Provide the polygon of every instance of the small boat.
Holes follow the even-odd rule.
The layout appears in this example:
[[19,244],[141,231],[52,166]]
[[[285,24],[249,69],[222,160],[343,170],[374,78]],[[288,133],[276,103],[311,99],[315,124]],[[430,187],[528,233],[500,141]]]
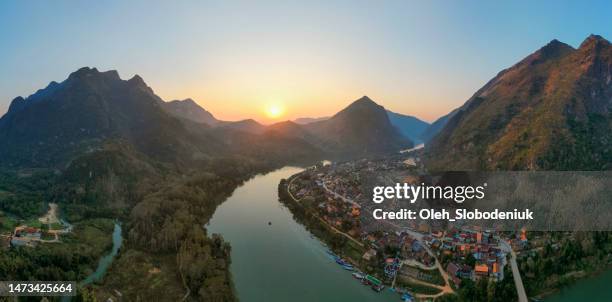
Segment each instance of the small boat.
[[356,279],[361,280],[364,278],[364,275],[358,272],[354,272],[353,274],[352,272],[352,276]]
[[349,270],[350,271],[354,270],[353,266],[349,264],[345,264],[347,265],[342,265],[342,266],[345,270]]
[[374,291],[379,292],[381,292],[385,287],[385,286],[381,284],[382,285],[372,285],[372,287],[371,287]]

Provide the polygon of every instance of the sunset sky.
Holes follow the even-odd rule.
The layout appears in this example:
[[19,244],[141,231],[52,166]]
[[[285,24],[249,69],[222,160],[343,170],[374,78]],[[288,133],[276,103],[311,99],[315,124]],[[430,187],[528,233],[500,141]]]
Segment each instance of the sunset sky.
[[63,81],[71,72],[86,65],[103,70],[116,69],[125,80],[138,73],[165,100],[192,98],[220,119],[232,120],[254,118],[265,123],[299,117],[314,117],[331,115],[364,94],[392,111],[416,116],[430,122],[460,105],[494,75],[555,38],[575,47],[592,32],[612,39],[612,5],[603,1],[509,1],[504,6],[498,1],[245,1],[29,1],[1,1],[0,6],[0,114],[4,113],[13,97],[29,95],[52,81]]

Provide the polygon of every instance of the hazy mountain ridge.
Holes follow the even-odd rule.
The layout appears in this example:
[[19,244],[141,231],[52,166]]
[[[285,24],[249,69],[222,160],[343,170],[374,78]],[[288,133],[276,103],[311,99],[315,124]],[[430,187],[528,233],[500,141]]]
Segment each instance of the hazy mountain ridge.
[[554,40],[513,66],[501,72],[478,91],[461,107],[457,109],[443,129],[432,141],[428,149],[430,167],[436,169],[516,169],[520,170],[539,169],[574,169],[591,170],[610,169],[612,162],[612,123],[610,116],[612,105],[612,48],[609,41],[599,36],[592,35],[583,42],[578,49]]
[[217,125],[218,129],[219,128],[231,129],[253,134],[262,134],[266,130],[266,126],[263,125],[253,119],[244,119],[246,120],[234,121],[220,121]]
[[192,99],[189,98],[184,100],[175,100],[168,102],[164,102],[163,106],[166,111],[177,117],[190,120],[194,122],[206,124],[210,126],[216,126],[220,121],[215,118],[211,113],[200,106]]
[[323,121],[328,119],[331,117],[320,117],[316,118],[306,117],[304,118],[298,118],[293,120],[295,123],[303,125],[315,122]]
[[[411,146],[391,122],[383,107],[377,104],[368,98],[365,97],[352,103],[333,117],[296,119],[302,122],[309,122],[304,124],[300,124],[294,121],[285,121],[265,126],[252,119],[248,119],[234,122],[216,120],[211,132],[228,136],[226,142],[235,146],[236,142],[231,136],[241,132],[257,135],[262,135],[266,138],[279,138],[294,139],[303,144],[308,144],[308,148],[315,150],[317,154],[327,153],[329,154],[362,155],[394,152],[406,146]],[[395,114],[396,120],[406,130],[410,131],[403,122],[408,121],[409,126],[415,128],[417,132],[424,129],[427,124],[411,116]],[[377,142],[367,142],[367,137],[374,137],[389,138],[388,142],[381,140]],[[363,127],[361,121],[369,121],[370,126]],[[363,129],[352,133],[350,129]],[[384,117],[381,112],[385,113]]]
[[397,113],[387,110],[387,114],[391,123],[406,137],[416,144],[422,143],[425,141],[422,136],[427,129],[430,125],[430,124],[417,118],[417,117]]
[[437,119],[432,123],[421,133],[420,137],[423,142],[427,143],[437,135],[446,125],[450,118],[451,118],[458,112],[459,108],[458,108],[443,116]]

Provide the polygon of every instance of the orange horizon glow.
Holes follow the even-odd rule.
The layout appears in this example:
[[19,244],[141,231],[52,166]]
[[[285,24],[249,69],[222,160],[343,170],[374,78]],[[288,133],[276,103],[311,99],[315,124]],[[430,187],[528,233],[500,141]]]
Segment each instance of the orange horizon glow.
[[[380,105],[393,112],[413,116],[430,123],[454,109],[430,96],[422,94],[413,96],[408,99],[404,96],[397,94],[386,94],[373,88],[371,93],[356,87],[329,87],[332,83],[325,85],[325,81],[305,81],[302,89],[298,89],[298,84],[287,85],[284,81],[280,81],[275,85],[270,81],[262,84],[258,88],[255,83],[244,81],[240,89],[231,89],[225,81],[219,80],[206,84],[196,84],[179,87],[168,87],[172,90],[160,89],[155,87],[167,88],[163,83],[150,82],[144,78],[160,97],[167,101],[178,99],[192,98],[203,108],[212,113],[218,120],[235,121],[247,119],[253,119],[263,124],[271,124],[282,121],[300,118],[315,118],[332,116],[349,105],[354,101],[366,95]],[[279,111],[272,115],[270,109],[274,106],[279,107],[271,111]],[[265,89],[261,87],[275,86],[275,89]]]
[[425,101],[421,104],[406,102],[398,106],[388,106],[383,98],[361,93],[357,93],[349,95],[336,95],[331,97],[312,95],[290,98],[283,102],[267,102],[268,97],[255,97],[246,100],[241,97],[230,94],[226,96],[218,96],[193,93],[194,97],[189,94],[179,94],[183,97],[161,97],[167,101],[177,99],[191,98],[203,108],[213,114],[218,120],[235,121],[247,119],[253,119],[263,124],[271,124],[283,121],[301,118],[316,118],[332,116],[364,95],[368,95],[374,101],[386,109],[397,113],[414,116],[426,122],[430,123],[449,112],[455,108],[446,108],[443,104],[438,104],[434,101]]

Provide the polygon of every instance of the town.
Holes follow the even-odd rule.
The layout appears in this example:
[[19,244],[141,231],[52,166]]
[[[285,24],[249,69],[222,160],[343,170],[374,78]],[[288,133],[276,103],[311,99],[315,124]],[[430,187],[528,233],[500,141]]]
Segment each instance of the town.
[[353,276],[379,292],[386,285],[393,291],[398,292],[404,301],[437,299],[447,294],[453,294],[466,282],[477,282],[482,279],[493,282],[502,282],[506,278],[515,283],[518,295],[526,298],[517,264],[515,251],[526,250],[531,247],[525,229],[514,232],[499,232],[477,226],[452,226],[438,227],[434,224],[421,223],[410,221],[402,225],[389,220],[374,220],[371,211],[374,204],[367,195],[368,189],[381,182],[394,183],[397,179],[407,183],[418,181],[419,163],[418,156],[403,155],[376,160],[361,160],[339,163],[327,163],[314,166],[290,178],[284,183],[290,200],[315,219],[307,224],[323,223],[331,235],[318,236],[330,247],[329,255],[346,270],[354,271]]

